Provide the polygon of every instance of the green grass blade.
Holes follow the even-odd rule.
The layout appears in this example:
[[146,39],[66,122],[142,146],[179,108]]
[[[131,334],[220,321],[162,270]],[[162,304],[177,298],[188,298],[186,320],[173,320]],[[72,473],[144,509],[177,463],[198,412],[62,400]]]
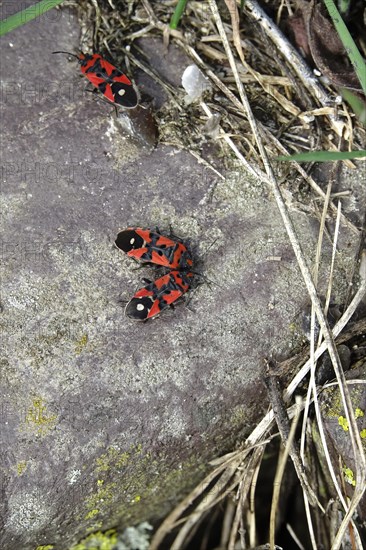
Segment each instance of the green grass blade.
[[51,9],[63,2],[63,0],[43,0],[15,14],[0,22],[0,36],[4,35],[20,26],[21,26],[36,18],[41,16],[50,9]]
[[366,95],[366,65],[345,24],[337,8],[332,0],[323,0],[331,17],[334,25],[344,46],[359,79],[362,89]]
[[364,100],[354,94],[350,91],[346,89],[342,89],[341,91],[344,99],[348,102],[352,109],[359,122],[365,126],[366,126],[366,105]]
[[175,10],[171,18],[170,25],[169,25],[171,29],[177,29],[178,24],[186,6],[188,0],[179,0]]
[[306,153],[302,153],[286,156],[281,156],[275,157],[275,160],[284,161],[311,162],[325,162],[343,160],[361,158],[366,158],[366,150],[361,150],[357,151],[347,151],[343,152],[333,151],[317,151]]

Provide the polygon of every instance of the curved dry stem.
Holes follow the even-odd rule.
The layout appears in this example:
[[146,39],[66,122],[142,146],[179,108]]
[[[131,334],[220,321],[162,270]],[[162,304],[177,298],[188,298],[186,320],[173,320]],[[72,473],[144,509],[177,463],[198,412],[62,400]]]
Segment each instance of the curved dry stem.
[[[312,97],[324,107],[329,107],[333,102],[331,98],[319,82],[303,59],[282,33],[255,0],[246,0],[244,6],[245,11],[262,27],[265,33],[271,40],[276,47],[277,51],[281,53],[293,71],[301,81],[306,89],[311,93]],[[344,123],[336,119],[335,115],[329,114],[330,124],[337,135],[341,136],[344,128]],[[237,0],[238,5],[241,0]]]

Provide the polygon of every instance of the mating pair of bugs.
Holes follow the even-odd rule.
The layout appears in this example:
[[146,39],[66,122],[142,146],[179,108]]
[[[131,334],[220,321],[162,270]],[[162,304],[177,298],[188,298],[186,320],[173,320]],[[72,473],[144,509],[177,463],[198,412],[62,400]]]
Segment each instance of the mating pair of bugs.
[[147,285],[135,293],[131,300],[126,304],[125,314],[132,319],[144,321],[155,317],[178,300],[191,288],[195,274],[193,270],[193,261],[191,253],[185,244],[178,238],[166,237],[155,231],[136,227],[124,230],[119,233],[115,241],[116,246],[130,257],[145,265],[151,264],[168,269],[168,272],[154,281],[144,280]]

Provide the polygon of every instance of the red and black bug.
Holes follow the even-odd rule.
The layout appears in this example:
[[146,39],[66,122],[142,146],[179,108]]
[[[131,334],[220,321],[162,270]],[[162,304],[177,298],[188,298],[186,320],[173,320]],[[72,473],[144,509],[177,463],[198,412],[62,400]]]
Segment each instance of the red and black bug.
[[143,264],[152,264],[170,270],[153,282],[144,279],[148,284],[136,292],[127,305],[125,311],[126,316],[136,320],[146,321],[159,315],[163,310],[177,302],[192,286],[195,276],[191,252],[181,240],[174,236],[167,237],[160,234],[159,230],[154,231],[137,227],[130,227],[118,233],[115,243],[118,248],[137,261]]
[[162,235],[156,231],[136,227],[128,228],[118,233],[115,243],[117,247],[129,256],[142,263],[150,263],[165,267],[174,270],[191,270],[193,263],[192,256],[186,245],[182,242]]
[[178,300],[190,289],[194,275],[190,272],[185,272],[174,270],[152,282],[149,282],[146,286],[136,292],[132,299],[127,303],[125,311],[126,316],[136,320],[145,321],[157,316],[165,309]]
[[107,100],[116,105],[126,108],[133,108],[137,106],[139,101],[139,96],[133,84],[128,77],[113,65],[107,61],[99,54],[87,54],[81,53],[78,55],[64,51],[55,51],[54,54],[60,53],[70,55],[77,59],[81,67],[81,71],[96,89],[102,93]]

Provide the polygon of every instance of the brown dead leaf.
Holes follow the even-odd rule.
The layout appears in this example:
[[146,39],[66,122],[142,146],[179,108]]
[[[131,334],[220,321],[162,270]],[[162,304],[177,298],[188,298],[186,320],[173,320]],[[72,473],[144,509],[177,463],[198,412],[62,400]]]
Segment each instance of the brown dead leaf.
[[310,47],[309,46],[308,39],[303,16],[298,13],[288,18],[287,25],[291,38],[298,49],[304,57],[309,58],[311,57]]
[[[305,54],[310,50],[314,63],[324,76],[328,78],[331,83],[338,87],[342,87],[358,91],[362,90],[356,74],[347,55],[344,47],[333,24],[326,15],[322,4],[318,4],[313,0],[309,2],[299,2],[300,10],[295,19],[295,26],[292,25],[293,32],[299,31],[299,35],[296,39],[297,43],[300,43]],[[300,15],[303,20],[303,25],[296,21]],[[304,35],[305,28],[306,40]]]
[[239,14],[238,9],[236,4],[236,0],[224,0],[228,8],[231,18],[233,33],[233,41],[238,54],[243,64],[245,63],[244,55],[241,44],[239,25]]

